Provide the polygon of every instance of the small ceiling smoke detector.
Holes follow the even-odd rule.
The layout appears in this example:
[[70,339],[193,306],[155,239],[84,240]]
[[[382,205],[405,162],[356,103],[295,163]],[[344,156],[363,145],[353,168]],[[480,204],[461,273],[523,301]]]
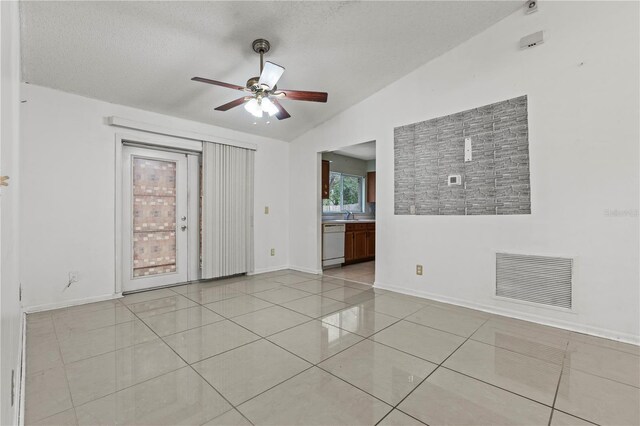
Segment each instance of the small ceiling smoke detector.
[[542,30],[537,32],[521,38],[520,43],[520,48],[523,49],[534,47],[544,42],[544,35]]
[[526,14],[530,14],[538,11],[538,1],[536,0],[530,0],[525,3],[525,12]]

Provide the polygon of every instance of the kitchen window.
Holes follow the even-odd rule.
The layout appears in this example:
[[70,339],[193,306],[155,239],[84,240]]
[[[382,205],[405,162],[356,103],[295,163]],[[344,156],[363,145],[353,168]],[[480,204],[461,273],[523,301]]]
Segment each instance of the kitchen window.
[[364,177],[360,176],[350,175],[331,171],[329,183],[329,198],[323,200],[323,213],[343,213],[347,211],[355,213],[362,213],[364,210]]

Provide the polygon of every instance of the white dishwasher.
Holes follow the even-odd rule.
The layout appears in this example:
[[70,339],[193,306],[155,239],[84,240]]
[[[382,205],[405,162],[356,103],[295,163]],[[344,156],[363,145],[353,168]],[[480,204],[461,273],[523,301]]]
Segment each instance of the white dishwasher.
[[345,224],[337,224],[325,223],[323,226],[323,231],[322,264],[323,268],[330,266],[339,265],[345,262],[344,253],[345,231]]

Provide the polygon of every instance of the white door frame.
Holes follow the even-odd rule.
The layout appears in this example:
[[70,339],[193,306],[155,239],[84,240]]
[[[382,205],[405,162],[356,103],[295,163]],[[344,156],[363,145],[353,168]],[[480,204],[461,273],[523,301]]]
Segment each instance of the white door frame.
[[123,291],[123,213],[124,206],[123,199],[123,144],[128,143],[145,146],[149,148],[174,150],[187,153],[189,166],[189,188],[196,182],[198,190],[196,194],[188,192],[189,212],[189,222],[197,226],[189,226],[188,239],[188,281],[194,281],[200,279],[199,245],[199,222],[200,218],[199,205],[199,163],[202,150],[202,142],[168,137],[160,135],[153,135],[133,133],[115,133],[115,192],[114,249],[115,255],[114,270],[115,274],[114,293],[119,296]]

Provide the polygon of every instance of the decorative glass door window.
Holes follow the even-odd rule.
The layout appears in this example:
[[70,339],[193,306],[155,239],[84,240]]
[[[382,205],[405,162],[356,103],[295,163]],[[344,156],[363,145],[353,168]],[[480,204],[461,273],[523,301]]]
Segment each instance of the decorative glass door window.
[[176,272],[176,162],[166,161],[134,157],[133,166],[133,277],[171,273]]

